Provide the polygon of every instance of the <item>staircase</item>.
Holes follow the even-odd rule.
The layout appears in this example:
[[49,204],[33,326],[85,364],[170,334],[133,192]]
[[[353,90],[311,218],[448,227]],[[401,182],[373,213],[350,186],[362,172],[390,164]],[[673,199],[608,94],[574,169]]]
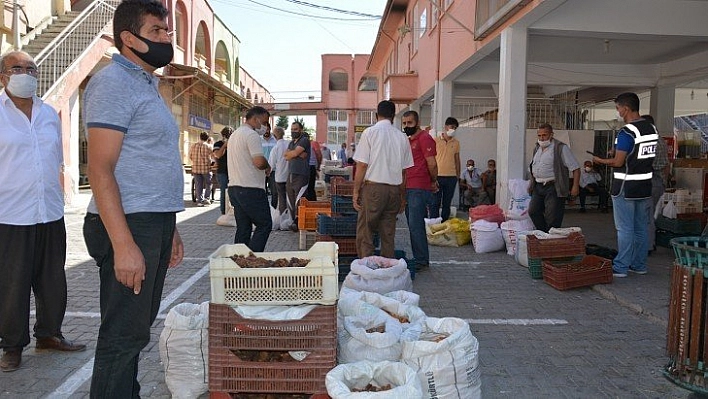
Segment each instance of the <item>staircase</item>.
[[61,81],[63,76],[70,72],[72,65],[80,59],[104,33],[111,33],[111,21],[116,7],[120,0],[94,0],[82,11],[71,11],[60,17],[50,25],[25,46],[23,50],[32,55],[39,68],[38,86],[37,95],[45,99]]

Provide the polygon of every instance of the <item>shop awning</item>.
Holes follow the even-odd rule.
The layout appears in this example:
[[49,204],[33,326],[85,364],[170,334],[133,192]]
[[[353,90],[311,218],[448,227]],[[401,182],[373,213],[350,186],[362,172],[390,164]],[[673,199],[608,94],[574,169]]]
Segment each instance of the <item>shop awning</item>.
[[[221,81],[211,76],[197,67],[188,66],[176,64],[170,64],[167,76],[176,76],[181,77],[192,76],[199,81],[209,87],[214,89],[215,93],[214,101],[226,105],[234,102],[245,108],[250,108],[254,106],[253,103],[223,84]],[[222,98],[217,98],[218,96]]]

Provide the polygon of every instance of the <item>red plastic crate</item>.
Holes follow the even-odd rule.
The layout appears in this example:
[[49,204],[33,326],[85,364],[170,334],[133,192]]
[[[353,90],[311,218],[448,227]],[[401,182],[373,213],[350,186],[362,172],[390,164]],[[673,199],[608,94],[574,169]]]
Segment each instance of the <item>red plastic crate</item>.
[[340,255],[357,255],[356,237],[343,237],[339,236],[335,237],[328,235],[324,235],[317,233],[316,238],[317,243],[321,241],[328,242],[336,242],[338,245]]
[[527,235],[527,249],[529,258],[538,258],[547,259],[585,255],[586,245],[584,236],[580,233],[574,232],[563,238],[540,239],[533,235]]
[[543,261],[543,278],[546,283],[559,290],[565,290],[569,289],[589,286],[597,284],[607,284],[612,282],[613,278],[612,265],[612,261],[608,259],[593,255],[587,255],[581,261],[565,264],[558,264],[547,261]]
[[354,181],[348,181],[341,177],[332,177],[330,181],[330,195],[346,196],[350,197],[353,196],[354,186]]
[[[277,321],[246,319],[240,316],[229,305],[210,304],[209,321],[209,391],[216,393],[290,393],[316,394],[326,392],[325,379],[327,373],[336,366],[337,329],[336,324],[336,305],[318,306],[301,320]],[[275,352],[300,351],[310,352],[303,361],[277,362],[246,361],[241,359],[232,351],[237,350],[271,351]]]

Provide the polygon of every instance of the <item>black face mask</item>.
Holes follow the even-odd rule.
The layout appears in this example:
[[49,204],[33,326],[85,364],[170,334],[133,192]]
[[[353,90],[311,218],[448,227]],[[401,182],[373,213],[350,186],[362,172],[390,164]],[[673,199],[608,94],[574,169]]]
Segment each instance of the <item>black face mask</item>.
[[291,130],[291,135],[293,139],[295,139],[299,138],[302,134],[302,132],[292,132]]
[[414,127],[404,127],[403,131],[407,136],[411,136],[415,134],[418,130],[418,127],[416,126]]
[[131,49],[140,59],[153,67],[158,68],[158,69],[167,65],[172,61],[174,54],[174,50],[171,43],[163,43],[151,41],[139,35],[133,34],[145,43],[148,47],[148,51],[145,53],[141,53],[134,49]]

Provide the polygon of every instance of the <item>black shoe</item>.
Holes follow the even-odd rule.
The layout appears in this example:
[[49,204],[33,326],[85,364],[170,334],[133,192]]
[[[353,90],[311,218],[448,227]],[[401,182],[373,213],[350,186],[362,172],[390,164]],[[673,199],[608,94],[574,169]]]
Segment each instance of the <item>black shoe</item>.
[[579,213],[586,213],[586,209],[584,208],[580,208]]
[[0,359],[0,370],[3,372],[10,372],[18,370],[20,368],[22,352],[22,349],[11,349],[9,350],[4,350],[3,356]]

